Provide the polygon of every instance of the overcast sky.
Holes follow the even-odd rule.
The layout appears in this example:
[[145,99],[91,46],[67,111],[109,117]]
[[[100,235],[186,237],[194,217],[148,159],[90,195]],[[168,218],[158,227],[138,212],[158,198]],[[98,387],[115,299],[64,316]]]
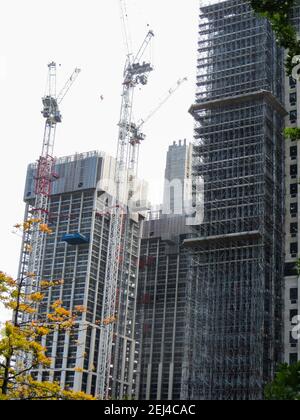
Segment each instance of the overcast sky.
[[[0,132],[1,143],[0,164],[1,171],[0,184],[1,197],[0,238],[0,269],[16,277],[21,239],[12,234],[12,226],[23,218],[24,206],[22,199],[27,164],[37,159],[41,150],[44,121],[41,115],[41,98],[44,94],[48,63],[53,60],[62,65],[58,69],[58,86],[62,86],[75,67],[79,66],[83,70],[62,104],[63,123],[57,129],[55,156],[62,156],[92,150],[101,150],[115,156],[118,129],[117,125],[120,111],[122,74],[125,60],[125,53],[120,16],[119,0],[27,0],[0,0],[0,113],[1,117]],[[153,56],[155,71],[149,76],[149,84],[138,94],[135,115],[137,119],[145,117],[179,78],[187,76],[188,80],[144,127],[147,138],[141,149],[139,176],[147,180],[150,186],[150,199],[154,205],[161,202],[165,161],[168,145],[177,140],[186,138],[191,142],[193,133],[193,119],[188,113],[189,106],[193,103],[195,92],[196,54],[198,9],[199,0],[127,0],[129,21],[134,50],[138,48],[149,28],[154,29]],[[105,100],[100,100],[102,94]]]

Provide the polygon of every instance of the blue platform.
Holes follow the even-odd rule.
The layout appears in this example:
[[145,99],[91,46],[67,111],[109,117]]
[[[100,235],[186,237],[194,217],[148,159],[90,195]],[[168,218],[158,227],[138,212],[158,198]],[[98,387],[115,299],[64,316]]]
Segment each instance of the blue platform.
[[85,244],[89,243],[89,239],[88,237],[83,235],[80,233],[76,233],[72,234],[67,234],[63,235],[62,240],[64,242],[66,242],[71,245],[78,245]]

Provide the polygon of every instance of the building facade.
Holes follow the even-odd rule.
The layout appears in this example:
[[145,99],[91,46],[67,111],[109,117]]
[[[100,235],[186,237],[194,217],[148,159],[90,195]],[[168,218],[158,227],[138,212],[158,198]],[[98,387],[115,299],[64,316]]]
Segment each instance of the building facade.
[[199,237],[185,241],[186,246],[193,250],[200,283],[200,326],[198,331],[200,344],[199,358],[200,368],[193,384],[195,394],[202,399],[227,400],[255,400],[263,398],[264,387],[273,377],[277,363],[283,359],[283,314],[284,210],[284,140],[282,134],[286,112],[283,105],[284,79],[282,50],[278,48],[269,22],[255,16],[248,2],[243,0],[226,0],[222,1],[203,1],[200,6],[197,89],[196,102],[191,109],[196,124],[195,133],[193,167],[194,176],[204,178],[204,222],[199,226]]
[[163,202],[163,214],[174,214],[181,215],[185,213],[185,210],[189,210],[188,206],[191,206],[189,199],[191,195],[191,187],[188,182],[191,178],[192,164],[192,144],[187,144],[186,138],[184,141],[179,140],[178,144],[175,142],[170,146],[167,155],[165,174],[165,180]]
[[[294,318],[298,316],[300,312],[300,287],[299,278],[297,270],[297,261],[300,257],[299,246],[299,168],[300,163],[298,149],[297,140],[285,139],[285,146],[286,163],[285,174],[285,189],[286,193],[285,204],[286,205],[285,212],[286,216],[285,221],[285,315],[284,319],[285,329],[285,362],[291,364],[300,360],[300,350],[299,341],[293,337],[292,330],[298,322],[294,323]],[[288,113],[286,120],[286,127],[300,127],[300,115],[299,108],[300,92],[297,88],[297,81],[292,77],[287,77],[285,84],[285,106]],[[299,37],[300,35],[300,2],[296,1],[293,8],[292,21],[296,29]]]
[[170,146],[166,158],[164,201],[163,209],[156,211],[149,212],[143,227],[140,262],[136,323],[137,343],[139,358],[137,378],[138,400],[180,400],[190,398],[191,384],[198,369],[198,333],[198,299],[197,278],[193,269],[191,255],[188,249],[183,246],[184,240],[192,237],[196,234],[193,226],[189,225],[190,207],[192,200],[192,192],[189,183],[191,179],[192,147],[184,140]]
[[[43,344],[47,347],[48,355],[52,360],[50,368],[41,370],[35,373],[39,380],[56,381],[64,388],[68,387],[72,389],[94,395],[98,395],[99,370],[98,366],[100,330],[103,326],[102,313],[103,292],[107,266],[107,256],[109,243],[110,215],[107,211],[111,197],[109,186],[115,166],[115,160],[98,152],[91,152],[58,159],[55,164],[56,181],[52,184],[52,190],[49,200],[49,226],[54,233],[45,238],[41,274],[43,280],[63,279],[63,285],[53,287],[47,292],[40,308],[40,315],[46,315],[50,312],[52,303],[61,299],[65,308],[72,310],[77,306],[84,306],[87,310],[79,317],[75,330],[71,332],[57,332],[47,337]],[[120,267],[123,273],[122,282],[118,287],[117,310],[118,320],[115,324],[115,329],[111,367],[111,389],[110,394],[112,398],[123,398],[127,396],[135,396],[135,376],[137,361],[135,342],[135,317],[141,229],[142,217],[137,213],[126,218]],[[36,165],[32,164],[28,168],[25,191],[26,219],[30,217],[29,209],[34,203],[34,189]]]
[[174,400],[187,399],[189,395],[189,383],[196,368],[197,358],[197,299],[198,293],[191,267],[191,260],[189,252],[183,245],[183,241],[192,235],[192,229],[186,226],[186,221],[184,216],[171,215],[148,220],[144,223],[141,250],[136,326],[139,355],[137,387],[139,400]]

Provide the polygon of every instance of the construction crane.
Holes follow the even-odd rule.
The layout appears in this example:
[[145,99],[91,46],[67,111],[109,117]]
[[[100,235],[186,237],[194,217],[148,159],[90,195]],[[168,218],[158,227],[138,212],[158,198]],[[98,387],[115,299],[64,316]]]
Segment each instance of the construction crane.
[[[115,197],[113,197],[113,204],[110,211],[110,223],[109,240],[102,312],[102,320],[115,319],[117,315],[116,312],[116,304],[117,290],[121,274],[119,268],[123,237],[126,232],[126,220],[127,204],[134,184],[134,180],[130,171],[130,162],[129,157],[132,156],[132,150],[135,146],[131,142],[131,133],[130,129],[132,120],[133,100],[135,89],[138,85],[146,85],[148,80],[148,75],[153,69],[151,63],[142,61],[144,55],[154,35],[153,31],[149,30],[136,55],[133,55],[131,51],[131,45],[127,19],[126,4],[124,0],[120,0],[121,11],[127,55],[123,76],[123,83],[121,109],[120,115],[116,162],[115,179]],[[102,325],[100,337],[100,351],[98,371],[98,393],[101,398],[106,399],[109,397],[110,376],[114,327],[114,323],[109,322]]]
[[[128,175],[132,177],[133,181],[137,175],[138,166],[139,147],[141,142],[145,140],[146,136],[142,131],[143,126],[156,114],[159,110],[170,98],[180,87],[187,79],[186,77],[178,79],[175,85],[171,87],[161,99],[156,107],[151,110],[147,116],[143,119],[139,120],[137,124],[132,122],[129,128],[130,134],[131,135],[130,142],[132,146],[130,150],[131,154],[129,160],[130,164],[129,168],[130,174]],[[129,200],[134,191],[134,185],[132,185],[132,189],[130,189],[129,194]]]
[[148,115],[144,118],[146,119],[141,119],[137,124],[137,129],[140,130],[142,126],[148,122],[158,111],[170,98],[180,87],[182,84],[188,80],[186,76],[177,80],[176,84],[169,89],[166,93],[161,99],[156,107],[150,111]]
[[[149,112],[145,118],[139,120],[137,123],[131,122],[127,129],[129,133],[130,139],[129,141],[132,147],[130,149],[131,155],[129,159],[131,173],[134,174],[133,179],[136,179],[137,173],[138,168],[133,166],[138,164],[139,156],[139,147],[142,141],[146,140],[146,135],[141,131],[144,126],[160,109],[182,85],[182,84],[188,80],[186,76],[177,80],[176,84],[169,89],[165,94],[159,101],[157,105]],[[95,212],[99,215],[105,215],[110,216],[112,208],[107,206],[100,210]],[[131,177],[129,174],[128,178],[128,182],[130,182]],[[127,198],[130,199],[130,191]],[[130,206],[130,203],[127,204]]]
[[30,218],[24,221],[23,226],[22,256],[19,271],[19,279],[23,282],[27,278],[25,286],[28,293],[32,292],[40,281],[43,247],[46,234],[52,233],[48,226],[48,216],[49,212],[48,207],[49,197],[51,193],[51,186],[57,175],[54,171],[55,160],[53,155],[56,131],[57,124],[62,122],[62,117],[59,106],[79,74],[81,70],[76,68],[57,96],[56,92],[57,78],[57,67],[55,62],[51,62],[48,66],[48,71],[46,93],[42,99],[43,107],[42,114],[45,119],[45,125],[41,154],[38,161],[35,176],[35,183],[34,187],[35,199],[34,205],[29,205],[27,213],[31,215]]

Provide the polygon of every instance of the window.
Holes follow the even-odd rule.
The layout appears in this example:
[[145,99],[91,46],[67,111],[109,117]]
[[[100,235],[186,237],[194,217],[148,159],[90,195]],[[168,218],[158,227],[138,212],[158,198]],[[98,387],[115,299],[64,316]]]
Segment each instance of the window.
[[290,104],[291,106],[295,106],[297,102],[297,94],[295,93],[290,93]]
[[290,300],[293,302],[291,303],[295,302],[295,304],[298,300],[298,288],[291,288],[290,291]]
[[298,316],[298,310],[296,309],[292,309],[294,310],[290,310],[290,321],[292,322],[294,317]]
[[296,183],[292,184],[290,186],[290,193],[292,197],[296,197],[298,192],[298,184]]
[[290,168],[290,172],[291,178],[296,178],[297,176],[297,165],[291,165]]
[[292,347],[296,347],[296,346],[298,342],[298,340],[293,337],[293,334],[291,330],[290,335],[290,345],[291,343]]
[[48,381],[49,379],[49,373],[45,372],[42,374],[42,380],[44,381]]
[[290,254],[293,256],[297,256],[298,252],[298,244],[296,241],[295,243],[291,243],[290,246]]
[[297,363],[298,361],[298,354],[296,353],[291,353],[289,357],[289,364],[292,365]]
[[297,121],[297,111],[295,110],[291,111],[290,112],[290,122],[292,123],[296,123]]
[[290,147],[290,156],[292,160],[297,159],[297,146],[294,146]]
[[294,263],[287,263],[285,264],[284,275],[287,276],[297,276],[297,271],[296,264]]
[[296,87],[296,80],[291,76],[290,75],[289,82],[290,88],[292,88],[292,89]]
[[298,232],[298,223],[291,223],[290,226],[290,232],[292,235],[296,235]]
[[298,204],[296,203],[291,203],[290,206],[290,212],[293,218],[294,217],[297,215],[298,208]]

